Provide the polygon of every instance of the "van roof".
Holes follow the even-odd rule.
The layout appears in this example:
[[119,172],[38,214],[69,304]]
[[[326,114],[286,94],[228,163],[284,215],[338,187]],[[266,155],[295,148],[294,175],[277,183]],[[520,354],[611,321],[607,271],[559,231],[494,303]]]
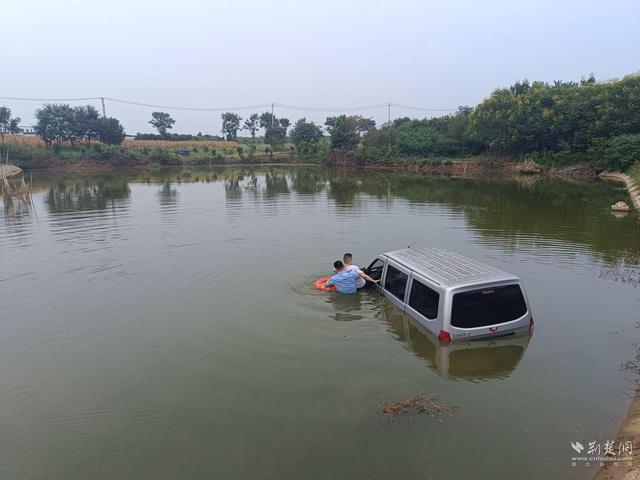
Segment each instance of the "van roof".
[[387,252],[383,254],[398,263],[444,287],[454,287],[480,284],[497,281],[512,280],[519,280],[517,276],[497,269],[493,267],[455,253],[432,247],[419,247],[413,246],[408,248]]

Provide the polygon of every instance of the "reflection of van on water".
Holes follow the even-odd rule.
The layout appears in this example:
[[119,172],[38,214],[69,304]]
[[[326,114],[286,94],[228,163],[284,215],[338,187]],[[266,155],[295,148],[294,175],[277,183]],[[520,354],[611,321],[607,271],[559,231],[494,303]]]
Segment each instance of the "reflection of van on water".
[[411,247],[404,249],[383,253],[368,267],[367,272],[373,279],[381,281],[375,286],[381,293],[444,342],[505,336],[528,331],[533,327],[532,313],[520,280],[517,276],[454,253],[430,247]]
[[530,340],[530,335],[512,335],[506,337],[454,342],[446,344],[439,341],[437,337],[389,303],[385,302],[381,310],[386,324],[397,339],[405,344],[407,349],[418,357],[424,359],[427,365],[439,375],[446,378],[476,381],[494,378],[504,378],[510,375],[516,368],[522,359]]

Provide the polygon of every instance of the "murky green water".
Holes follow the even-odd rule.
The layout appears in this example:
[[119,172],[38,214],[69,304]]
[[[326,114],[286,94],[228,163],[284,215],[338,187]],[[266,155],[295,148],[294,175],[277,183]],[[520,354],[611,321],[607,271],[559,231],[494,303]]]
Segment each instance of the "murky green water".
[[[260,168],[162,175],[34,176],[34,207],[6,204],[0,232],[0,479],[306,479],[591,478],[596,467],[572,466],[570,442],[612,440],[629,404],[630,374],[620,370],[620,363],[633,355],[640,317],[640,223],[636,214],[616,219],[608,206],[626,195],[619,185],[600,182],[588,184],[526,178],[520,181],[455,179],[384,173],[333,173],[311,168]],[[452,249],[522,276],[537,320],[534,337],[446,347],[422,333],[374,292],[347,298],[311,291],[311,280],[329,271],[330,262],[348,250],[362,266],[379,253],[416,243]],[[402,400],[420,391],[435,393],[442,402],[459,408],[456,417],[441,419],[421,415],[391,421],[380,413],[381,400]]]

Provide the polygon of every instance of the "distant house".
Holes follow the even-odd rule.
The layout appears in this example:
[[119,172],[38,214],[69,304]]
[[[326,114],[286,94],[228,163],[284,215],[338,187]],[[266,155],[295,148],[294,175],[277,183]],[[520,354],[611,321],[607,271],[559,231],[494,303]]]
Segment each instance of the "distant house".
[[[19,126],[20,130],[21,131],[17,134],[20,135],[36,135],[36,133],[34,127],[35,126]],[[0,133],[7,134],[9,134],[9,132],[4,130],[1,126],[0,129]]]
[[28,125],[19,125],[20,131],[19,135],[36,135],[35,131],[34,126]]

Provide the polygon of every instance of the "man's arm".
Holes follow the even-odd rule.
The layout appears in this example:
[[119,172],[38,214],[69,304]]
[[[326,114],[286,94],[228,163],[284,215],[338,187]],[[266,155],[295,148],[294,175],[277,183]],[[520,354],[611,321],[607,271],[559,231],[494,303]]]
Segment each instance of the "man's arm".
[[364,279],[373,283],[378,283],[379,281],[380,280],[375,280],[369,276],[361,270],[359,270],[359,276]]
[[334,284],[333,281],[333,276],[331,276],[325,283],[325,285],[330,286]]

